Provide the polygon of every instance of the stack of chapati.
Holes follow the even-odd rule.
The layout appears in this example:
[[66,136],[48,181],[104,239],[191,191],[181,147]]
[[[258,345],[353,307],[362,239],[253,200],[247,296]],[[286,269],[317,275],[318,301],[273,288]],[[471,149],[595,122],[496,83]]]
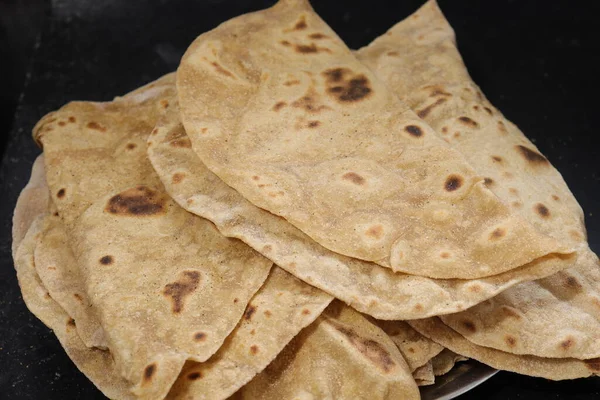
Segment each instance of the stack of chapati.
[[282,0],[270,9],[237,17],[198,37],[189,47],[177,71],[109,103],[73,102],[44,117],[34,128],[34,139],[44,149],[14,210],[13,256],[26,305],[54,332],[75,364],[111,399],[137,399],[311,398],[419,399],[418,385],[428,385],[459,361],[471,357],[496,368],[558,380],[600,374],[600,338],[594,333],[600,325],[600,263],[587,244],[582,211],[559,173],[520,131],[488,102],[470,78],[456,48],[453,32],[433,0],[365,48],[353,53],[303,0]]

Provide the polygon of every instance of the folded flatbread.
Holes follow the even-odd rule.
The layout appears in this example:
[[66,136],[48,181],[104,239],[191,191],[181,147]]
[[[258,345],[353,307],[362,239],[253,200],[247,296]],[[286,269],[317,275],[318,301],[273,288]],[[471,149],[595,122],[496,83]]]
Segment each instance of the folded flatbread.
[[548,275],[565,267],[560,263],[548,263],[545,257],[518,269],[487,278],[468,280],[447,280],[422,277],[393,272],[376,264],[340,255],[321,246],[285,220],[253,205],[206,168],[191,147],[191,143],[179,118],[178,104],[172,103],[164,116],[160,118],[148,141],[148,155],[167,192],[182,207],[195,214],[211,220],[224,235],[240,239],[275,262],[279,266],[306,282],[342,300],[356,309],[380,319],[404,320],[455,312],[463,310],[495,295],[517,283]]
[[462,312],[442,317],[443,321],[473,343],[512,353],[554,358],[559,357],[586,359],[600,357],[600,337],[596,334],[600,328],[600,268],[597,257],[588,249],[582,210],[559,173],[521,131],[488,102],[469,76],[456,47],[453,31],[434,1],[429,1],[412,16],[392,27],[387,33],[357,52],[358,57],[368,66],[434,128],[437,134],[465,156],[478,172],[485,176],[486,184],[498,197],[508,203],[540,231],[579,250],[576,258],[549,258],[546,262],[574,266],[548,278],[515,286],[492,299]]
[[84,279],[86,292],[97,313],[108,347],[120,374],[133,384],[133,391],[139,398],[160,398],[166,395],[187,360],[204,362],[215,353],[240,320],[249,301],[266,279],[272,263],[239,241],[223,237],[210,222],[186,212],[167,196],[146,155],[146,141],[159,116],[168,106],[174,92],[173,76],[169,75],[131,94],[108,103],[71,103],[43,118],[34,129],[34,136],[44,149],[47,181],[55,204],[68,236],[78,268]]
[[324,247],[340,254],[377,263],[393,270],[426,277],[469,279],[490,276],[512,270],[551,254],[570,254],[573,248],[546,235],[497,198],[486,186],[483,178],[458,151],[454,150],[362,64],[304,0],[282,0],[270,9],[237,17],[198,37],[186,51],[177,72],[177,86],[183,124],[195,151],[208,168],[252,203],[287,220]]

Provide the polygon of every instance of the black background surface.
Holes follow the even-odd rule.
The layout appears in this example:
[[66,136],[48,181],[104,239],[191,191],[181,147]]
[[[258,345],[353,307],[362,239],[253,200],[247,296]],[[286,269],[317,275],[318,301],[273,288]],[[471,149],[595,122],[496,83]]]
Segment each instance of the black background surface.
[[[41,116],[71,100],[109,100],[173,70],[188,44],[199,34],[234,16],[271,5],[272,1],[179,0],[167,1],[118,0],[0,0],[0,141],[2,153],[0,176],[0,341],[0,399],[99,399],[103,397],[71,363],[50,331],[27,311],[20,296],[10,253],[11,216],[18,193],[27,181],[33,160],[40,151],[30,138],[31,128]],[[471,74],[493,104],[521,128],[560,171],[584,209],[590,244],[597,253],[600,249],[600,178],[597,130],[592,121],[598,111],[600,45],[599,2],[570,0],[536,1],[528,0],[472,1],[440,0],[440,5],[456,31],[460,49]],[[352,48],[359,48],[417,9],[422,0],[386,1],[382,0],[354,1],[314,0],[315,9]],[[561,382],[554,382],[502,372],[489,381],[465,395],[460,399],[600,399],[600,378]]]

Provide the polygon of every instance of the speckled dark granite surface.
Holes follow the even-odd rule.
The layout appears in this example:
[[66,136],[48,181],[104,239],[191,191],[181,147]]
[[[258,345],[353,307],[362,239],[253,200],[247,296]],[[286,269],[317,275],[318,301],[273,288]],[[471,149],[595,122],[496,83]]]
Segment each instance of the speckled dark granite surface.
[[[50,331],[26,310],[20,295],[10,253],[10,219],[18,193],[27,181],[32,162],[40,151],[30,139],[31,128],[40,117],[70,100],[108,100],[173,70],[186,47],[197,35],[236,15],[270,5],[272,1],[178,0],[169,1],[113,0],[56,0],[38,2],[45,17],[35,20],[40,34],[36,43],[0,170],[0,316],[0,399],[99,399],[103,397],[73,366]],[[590,243],[596,252],[600,251],[600,153],[597,134],[600,46],[599,7],[597,2],[511,0],[489,1],[462,1],[440,0],[440,5],[457,32],[459,45],[471,74],[492,102],[523,130],[560,171],[585,210]],[[394,1],[372,0],[363,2],[326,0],[314,0],[315,8],[352,48],[360,47],[415,10],[422,1]],[[600,399],[600,378],[557,383],[502,372],[461,399]]]

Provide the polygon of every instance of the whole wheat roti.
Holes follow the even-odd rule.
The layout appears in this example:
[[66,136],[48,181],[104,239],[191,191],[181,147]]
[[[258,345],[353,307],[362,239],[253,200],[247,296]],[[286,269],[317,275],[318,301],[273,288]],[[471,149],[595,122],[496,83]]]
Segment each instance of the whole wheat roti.
[[[585,230],[582,210],[559,173],[521,131],[488,102],[469,76],[456,47],[454,33],[435,1],[429,1],[410,17],[392,27],[388,32],[357,52],[359,59],[367,65],[400,97],[433,128],[438,137],[442,138],[465,157],[478,173],[485,177],[486,186],[543,233],[553,237],[570,248],[585,248]],[[504,237],[507,232],[497,232],[498,238]]]
[[454,352],[463,356],[474,359],[497,369],[510,371],[526,375],[546,378],[552,380],[561,380],[581,378],[600,374],[600,359],[579,360],[574,358],[547,358],[528,355],[518,355],[477,345],[472,343],[446,325],[437,316],[426,319],[409,321],[410,325],[419,332]]
[[494,275],[511,270],[551,253],[570,253],[573,249],[541,233],[497,198],[459,152],[452,149],[424,122],[392,93],[351,52],[304,0],[282,0],[272,8],[232,19],[197,38],[187,50],[177,71],[177,85],[183,123],[196,153],[210,170],[256,205],[284,218],[323,246],[338,253],[378,263],[395,271],[437,278],[474,278]]
[[384,332],[357,312],[335,300],[316,321],[302,331],[266,369],[238,392],[233,398],[238,399],[290,399],[294,398],[309,399],[364,399],[420,399],[419,391],[407,365],[395,345]]
[[[304,283],[281,269],[274,267],[266,282],[251,300],[240,322],[214,356],[204,363],[189,362],[169,393],[168,398],[181,398],[187,395],[199,399],[207,396],[212,399],[227,398],[264,368],[300,330],[312,322],[333,299],[324,292]],[[88,302],[85,287],[68,243],[64,241],[66,235],[58,218],[50,212],[41,224],[41,232],[35,250],[35,268],[37,272],[48,275],[46,280],[40,279],[53,299],[58,296],[72,313],[67,313],[75,319],[78,333],[82,339],[89,334],[89,326],[99,326],[94,310]],[[32,178],[41,179],[44,188],[45,176],[32,173]],[[39,194],[48,197],[49,193],[46,187],[46,193]],[[22,196],[29,196],[25,189]],[[252,351],[253,346],[261,351]],[[43,256],[44,261],[38,257]]]
[[519,282],[538,278],[553,273],[564,267],[562,263],[551,262],[556,256],[550,256],[515,270],[492,277],[469,281],[457,280],[441,280],[395,273],[378,265],[340,255],[321,246],[283,219],[253,205],[206,168],[191,148],[191,144],[179,119],[178,105],[174,103],[160,120],[148,139],[148,155],[167,191],[179,205],[189,211],[213,221],[224,235],[239,238],[292,274],[342,300],[356,309],[380,319],[411,319],[460,311],[495,295]]
[[412,372],[425,365],[444,350],[443,346],[422,335],[411,327],[406,321],[376,321],[377,325],[387,334],[397,346],[410,368]]
[[109,352],[98,349],[90,349],[82,342],[75,328],[75,322],[51,297],[37,275],[34,254],[35,248],[40,239],[45,217],[41,212],[36,200],[25,189],[21,194],[14,214],[26,213],[34,218],[29,225],[29,229],[19,245],[13,253],[17,276],[23,299],[29,310],[54,332],[70,358],[83,373],[108,397],[126,400],[134,398],[129,391],[129,383],[119,375]]
[[46,117],[36,126],[34,135],[44,148],[48,183],[85,283],[85,291],[95,308],[120,374],[134,384],[134,393],[141,398],[164,397],[178,376],[186,360],[204,361],[215,353],[240,319],[248,302],[266,279],[272,263],[239,241],[223,237],[210,222],[186,212],[169,199],[147,159],[146,140],[158,116],[168,105],[173,92],[172,79],[168,76],[138,91],[109,103],[71,103]]
[[[76,321],[76,327],[78,334],[87,347],[98,347],[106,349],[107,345],[104,330],[99,321],[96,308],[86,292],[84,277],[81,272],[71,249],[68,237],[60,219],[56,214],[54,204],[50,202],[48,214],[43,221],[39,240],[34,250],[36,272],[52,299],[57,302],[64,311]],[[46,187],[46,197],[49,197],[49,192]]]
[[34,139],[44,150],[47,183],[61,218],[68,232],[82,212],[100,197],[142,183],[151,186],[159,186],[160,182],[154,173],[145,153],[147,136],[152,129],[158,117],[162,114],[174,95],[174,74],[169,74],[141,88],[122,98],[118,98],[111,102],[71,102],[59,109],[44,116],[35,126],[33,132]]
[[204,363],[187,363],[180,376],[169,393],[166,399],[174,399],[192,398],[197,400],[204,399],[225,399],[232,395],[266,367],[300,331],[315,320],[332,299],[329,295],[304,283],[283,270],[275,266],[272,270],[264,285],[251,300],[239,324],[226,340],[217,353]]
[[[89,347],[106,347],[103,332],[97,320],[93,315],[94,311],[85,292],[82,278],[75,265],[74,257],[70,248],[66,243],[66,236],[55,212],[53,203],[49,201],[50,195],[45,178],[44,157],[42,153],[36,159],[32,167],[30,179],[25,187],[21,192],[14,210],[13,221],[13,239],[12,246],[14,254],[34,219],[43,214],[47,214],[38,225],[38,240],[33,251],[36,260],[35,265],[37,277],[51,298],[68,314],[75,317],[78,322],[76,328],[81,340]],[[49,245],[53,241],[65,241],[65,246]]]
[[541,231],[562,242],[580,248],[574,267],[540,281],[518,285],[493,299],[459,313],[442,317],[444,322],[476,344],[518,354],[529,354],[545,357],[570,357],[584,359],[600,357],[600,338],[595,334],[600,328],[600,270],[596,256],[587,248],[586,235],[581,208],[560,175],[515,125],[511,123],[486,100],[470,78],[455,45],[453,31],[434,1],[430,1],[410,17],[396,25],[373,43],[357,52],[359,58],[369,66],[435,128],[436,132],[467,157],[473,166],[486,177],[487,184],[494,193],[518,211]]

